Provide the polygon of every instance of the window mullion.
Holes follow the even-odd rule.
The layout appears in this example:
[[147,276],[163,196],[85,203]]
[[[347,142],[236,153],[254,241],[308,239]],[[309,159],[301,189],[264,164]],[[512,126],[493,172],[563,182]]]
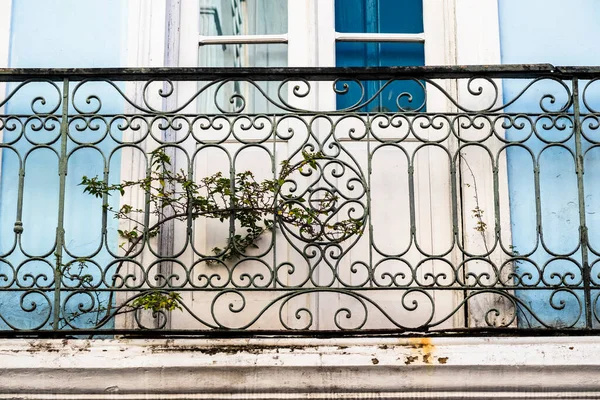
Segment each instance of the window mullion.
[[349,33],[335,32],[335,40],[338,42],[393,42],[416,43],[425,43],[425,37],[424,33],[409,34],[403,33]]
[[198,40],[199,45],[220,44],[273,44],[288,43],[288,34],[273,34],[271,35],[232,35],[210,36],[199,35]]

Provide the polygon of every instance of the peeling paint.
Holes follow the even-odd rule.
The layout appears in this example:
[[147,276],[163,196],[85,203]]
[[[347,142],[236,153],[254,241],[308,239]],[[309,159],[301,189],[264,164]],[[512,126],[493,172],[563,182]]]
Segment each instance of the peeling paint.
[[108,386],[110,387],[106,387],[104,391],[108,393],[115,393],[119,392],[119,387],[117,386]]
[[[166,353],[173,352],[177,353],[184,352],[195,352],[209,355],[222,354],[235,354],[239,353],[262,354],[271,351],[278,353],[280,349],[273,346],[246,345],[240,346],[226,346],[222,345],[210,346],[170,346],[166,344],[161,344],[148,347],[151,353]],[[286,346],[286,348],[291,354],[295,350],[305,350],[311,348],[310,346]]]
[[59,352],[59,349],[54,347],[50,342],[42,341],[31,341],[33,342],[29,342],[29,346],[30,347],[25,350],[30,353],[45,352]]
[[408,365],[409,365],[418,360],[418,357],[416,356],[407,356],[405,360],[405,364]]
[[439,363],[442,364],[446,364],[448,360],[448,357],[439,357],[438,360]]

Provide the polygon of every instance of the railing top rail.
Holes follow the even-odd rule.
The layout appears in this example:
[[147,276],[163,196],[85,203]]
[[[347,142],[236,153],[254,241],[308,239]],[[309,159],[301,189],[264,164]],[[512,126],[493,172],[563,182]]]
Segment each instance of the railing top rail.
[[67,78],[72,80],[95,79],[105,79],[131,81],[141,81],[155,79],[168,79],[186,81],[196,81],[232,78],[266,81],[278,81],[295,78],[316,81],[326,81],[338,79],[382,80],[413,77],[434,79],[483,77],[498,78],[533,78],[541,76],[550,76],[563,79],[574,77],[586,79],[600,77],[600,66],[554,66],[550,64],[512,64],[506,65],[431,66],[401,67],[337,67],[315,68],[304,67],[222,68],[191,67],[139,68],[0,68],[0,81],[21,81],[29,79],[45,79],[57,81]]

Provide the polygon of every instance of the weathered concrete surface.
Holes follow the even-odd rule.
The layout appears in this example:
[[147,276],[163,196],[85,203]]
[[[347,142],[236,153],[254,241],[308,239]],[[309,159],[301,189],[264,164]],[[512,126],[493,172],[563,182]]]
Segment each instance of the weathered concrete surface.
[[253,398],[257,399],[362,398],[500,398],[505,399],[600,398],[600,337],[538,337],[534,338],[451,338],[296,339],[132,340],[5,340],[0,343],[0,398],[25,398],[98,399],[102,398],[145,399],[157,398],[174,399],[197,399]]

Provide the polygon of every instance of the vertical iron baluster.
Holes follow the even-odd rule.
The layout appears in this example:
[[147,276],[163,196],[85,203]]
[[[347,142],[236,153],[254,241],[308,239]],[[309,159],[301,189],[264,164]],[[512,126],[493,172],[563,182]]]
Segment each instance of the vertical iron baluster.
[[579,96],[578,79],[574,77],[572,80],[573,90],[573,110],[575,142],[576,158],[576,170],[578,191],[578,195],[580,243],[581,246],[584,290],[585,309],[586,317],[586,328],[592,329],[592,307],[590,286],[591,278],[591,273],[588,260],[587,230],[585,214],[585,204],[584,183],[583,179],[584,169],[583,157],[581,141],[582,141],[580,114]]
[[[278,275],[277,256],[277,236],[276,231],[277,221],[277,217],[274,212],[272,218],[272,229],[270,230],[271,240],[271,245],[273,250],[272,276],[272,284],[273,290],[277,288]],[[276,114],[273,114],[272,133],[273,142],[271,158],[272,178],[275,183],[278,179],[278,160],[276,156],[277,152],[277,130],[278,122]],[[280,193],[278,189],[274,194],[273,199],[273,204],[277,207]]]
[[68,114],[69,81],[67,77],[63,79],[62,107],[60,133],[60,142],[59,177],[59,192],[58,215],[56,234],[56,247],[55,258],[56,264],[54,270],[54,283],[53,322],[53,330],[58,330],[58,326],[61,312],[60,300],[63,264],[63,254],[64,238],[65,234],[64,229],[64,214],[67,166]]
[[366,212],[367,216],[366,225],[362,227],[364,233],[365,229],[368,234],[369,256],[369,265],[368,269],[369,277],[369,287],[375,287],[374,283],[375,279],[373,269],[373,242],[374,244],[373,226],[371,210],[372,203],[371,190],[372,184],[371,180],[372,172],[372,152],[371,148],[372,134],[372,128],[371,121],[368,121],[366,135],[367,171],[366,206]]

